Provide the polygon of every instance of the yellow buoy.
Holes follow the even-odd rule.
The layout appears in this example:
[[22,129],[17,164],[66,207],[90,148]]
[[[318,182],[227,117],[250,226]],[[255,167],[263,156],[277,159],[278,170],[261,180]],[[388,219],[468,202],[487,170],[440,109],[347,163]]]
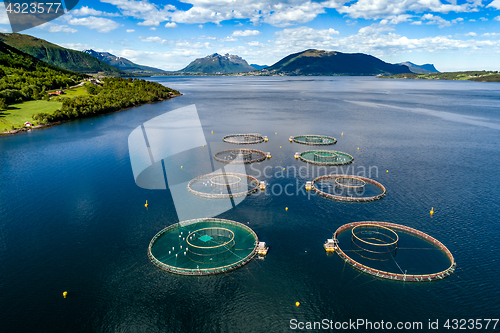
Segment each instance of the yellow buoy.
[[357,150],[361,149],[359,148],[358,146]]
[[430,213],[431,217],[434,213],[433,208],[432,206]]
[[277,135],[277,132],[275,132],[275,135]]
[[283,146],[280,146],[280,150],[282,147]]
[[213,130],[212,129],[211,134],[213,134]]
[[288,211],[288,207],[286,207],[285,210]]
[[295,303],[296,307],[297,307],[301,304],[298,302]]
[[342,131],[341,136],[343,136],[343,132]]
[[386,170],[386,174],[387,173],[390,171]]
[[285,168],[283,168],[283,171],[285,171]]
[[181,170],[183,167],[184,166],[181,166]]
[[147,208],[148,208],[148,204],[146,199],[146,202],[144,206]]
[[65,299],[68,293],[67,292],[67,291],[65,291],[63,292],[63,296]]
[[203,147],[205,146],[204,144]]

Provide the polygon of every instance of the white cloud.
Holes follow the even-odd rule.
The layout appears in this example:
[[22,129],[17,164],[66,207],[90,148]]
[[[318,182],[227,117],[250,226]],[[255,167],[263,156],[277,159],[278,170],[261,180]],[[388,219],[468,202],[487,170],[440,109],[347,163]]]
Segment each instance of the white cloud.
[[117,56],[126,58],[136,63],[166,70],[177,70],[183,68],[195,58],[203,56],[197,52],[199,51],[186,49],[175,50],[171,52],[140,51],[128,49],[121,50],[109,50],[107,51]]
[[500,16],[497,16],[493,19],[499,21],[500,21]]
[[127,29],[126,32],[128,33],[135,32],[135,30],[133,29]]
[[220,42],[233,42],[238,41],[238,39],[230,36],[228,36],[224,38],[217,40]]
[[253,41],[246,43],[246,44],[252,47],[258,46],[262,46],[263,44],[257,41]]
[[159,26],[159,23],[161,22],[155,21],[146,20],[146,21],[136,23],[138,24],[136,25],[143,26]]
[[99,32],[106,33],[114,30],[118,28],[119,24],[111,20],[106,18],[102,18],[91,16],[83,18],[76,19],[78,18],[72,18],[67,22],[71,25],[75,25],[84,26],[90,29],[94,29]]
[[490,4],[486,6],[487,8],[491,7],[496,9],[500,9],[500,0],[494,0],[494,1],[490,3]]
[[457,23],[465,21],[464,20],[463,18],[459,17],[450,21],[452,22],[450,23],[455,23],[453,24]]
[[259,35],[260,33],[260,31],[256,30],[237,30],[233,32],[232,36],[238,37],[255,36]]
[[76,43],[61,43],[57,45],[74,50],[80,51],[88,49],[95,49],[95,48],[88,44]]
[[439,28],[444,28],[442,27],[450,26],[452,23],[442,18],[443,17],[433,15],[428,13],[428,14],[423,15],[421,19],[427,21],[426,24],[433,24],[438,25]]
[[480,17],[480,20],[484,22],[484,21],[488,21],[488,18],[482,17]]
[[[319,15],[325,13],[326,8],[336,9],[340,13],[352,18],[379,19],[388,19],[392,25],[408,21],[410,17],[420,13],[437,13],[446,14],[450,12],[472,12],[483,6],[481,0],[469,0],[458,6],[456,0],[451,0],[444,3],[440,0],[325,0],[260,0],[256,1],[242,0],[182,0],[182,2],[192,6],[186,10],[179,9],[172,5],[165,5],[152,3],[148,0],[100,0],[103,2],[115,5],[120,11],[122,15],[133,17],[137,19],[153,22],[171,22],[191,24],[219,23],[228,20],[248,20],[257,25],[261,23],[267,23],[274,26],[283,27],[306,23],[313,20]],[[496,0],[488,6],[495,7],[500,0]]]
[[474,19],[470,19],[469,22],[476,22],[476,20]]
[[122,16],[118,13],[109,13],[93,9],[94,8],[90,8],[87,6],[83,6],[82,8],[76,9],[71,10],[70,13],[75,16],[102,16],[115,17]]
[[270,24],[274,26],[283,27],[298,24],[306,23],[313,20],[320,14],[325,13],[324,7],[321,3],[308,1],[303,3],[292,6],[281,3],[271,6],[271,11],[263,16],[263,22]]
[[35,28],[40,29],[46,30],[49,32],[53,33],[57,32],[61,32],[74,33],[78,31],[66,25],[60,25],[50,22],[48,22],[46,23],[38,26]]
[[473,32],[470,32],[465,34],[463,35],[469,37],[473,37],[477,36],[477,33]]
[[145,38],[141,37],[138,37],[141,41],[146,42],[152,42],[160,44],[163,44],[167,42],[168,41],[157,36],[153,37],[149,37]]
[[436,12],[445,14],[451,12],[466,12],[477,11],[477,7],[480,6],[480,2],[471,3],[467,2],[461,5],[451,4],[444,4],[439,0],[359,0],[342,6],[338,9],[339,13],[346,14],[353,18],[378,19],[393,15],[398,15],[411,12],[417,13],[428,12]]
[[422,23],[422,21],[414,21],[409,24],[413,25],[421,25]]
[[166,28],[176,28],[178,27],[176,23],[174,22],[167,22],[165,25]]
[[365,35],[371,35],[386,31],[392,31],[395,29],[385,24],[387,23],[381,23],[379,24],[375,23],[371,25],[360,29],[359,28],[358,34]]
[[156,29],[156,27],[152,27],[148,30],[155,31]]
[[482,35],[482,36],[489,37],[495,37],[500,36],[500,33],[485,33],[483,34]]
[[6,10],[4,5],[0,5],[0,24],[10,24]]

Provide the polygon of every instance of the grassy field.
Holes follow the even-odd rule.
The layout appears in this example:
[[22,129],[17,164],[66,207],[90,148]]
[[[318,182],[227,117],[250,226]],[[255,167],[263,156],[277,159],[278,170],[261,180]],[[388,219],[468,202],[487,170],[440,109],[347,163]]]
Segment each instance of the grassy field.
[[[84,86],[73,89],[64,89],[64,93],[63,95],[51,97],[51,101],[53,99],[56,99],[60,97],[73,97],[77,96],[88,95],[88,94],[84,87],[82,87]],[[47,91],[50,92],[56,92],[56,90],[50,90],[52,91]]]
[[61,108],[62,102],[37,100],[38,101],[29,101],[21,103],[15,104],[10,105],[7,110],[0,111],[0,132],[11,130],[13,125],[17,128],[24,127],[24,123],[28,121],[35,125],[38,125],[32,118],[33,115],[41,112],[52,113],[57,110]]

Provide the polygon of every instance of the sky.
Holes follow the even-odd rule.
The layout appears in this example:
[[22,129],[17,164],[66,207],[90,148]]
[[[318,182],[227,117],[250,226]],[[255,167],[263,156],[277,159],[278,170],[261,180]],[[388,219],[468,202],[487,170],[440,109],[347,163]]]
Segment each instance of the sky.
[[[240,55],[250,64],[271,65],[288,55],[311,48],[349,53],[367,53],[391,63],[410,61],[419,65],[431,63],[440,71],[479,70],[500,70],[500,0],[350,0],[195,0],[171,1],[145,0],[80,0],[75,8],[53,21],[21,32],[75,50],[91,49],[108,52],[140,64],[167,70],[180,70],[194,60],[215,53]],[[0,5],[0,32],[12,32],[4,6]]]

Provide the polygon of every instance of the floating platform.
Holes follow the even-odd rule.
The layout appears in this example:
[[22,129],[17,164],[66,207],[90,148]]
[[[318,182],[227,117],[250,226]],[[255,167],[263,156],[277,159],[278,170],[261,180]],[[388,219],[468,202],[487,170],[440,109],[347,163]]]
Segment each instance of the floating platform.
[[309,150],[303,152],[299,154],[299,159],[304,162],[317,165],[328,166],[332,166],[345,165],[349,164],[353,162],[353,157],[346,153],[337,151],[325,150]]
[[[370,202],[378,200],[382,198],[386,195],[386,190],[384,186],[375,180],[364,177],[351,175],[342,175],[336,174],[334,175],[326,175],[315,178],[311,183],[312,189],[319,195],[325,198],[339,201],[354,202]],[[375,195],[363,196],[365,192],[364,191],[366,184],[370,184],[378,188],[379,193]],[[324,189],[320,189],[317,183],[325,181],[333,182],[332,183],[334,193],[329,193]],[[351,195],[340,195],[345,192],[335,193],[335,188],[339,188],[346,191],[345,193]]]
[[204,218],[185,221],[174,224],[158,232],[151,241],[148,248],[148,258],[159,268],[168,272],[183,275],[209,275],[223,273],[242,267],[256,256],[259,243],[258,238],[254,231],[247,226],[235,221],[213,218]]
[[267,255],[269,248],[270,247],[267,247],[265,242],[259,242],[258,246],[257,247],[257,252],[260,256],[264,256]]
[[[440,280],[452,274],[456,268],[456,263],[452,254],[443,244],[436,239],[418,230],[401,225],[387,222],[369,221],[363,221],[359,222],[355,222],[343,225],[335,231],[333,240],[335,241],[341,233],[357,228],[368,225],[372,226],[376,226],[393,231],[400,231],[420,238],[431,244],[444,253],[450,262],[450,266],[446,269],[439,272],[427,274],[406,274],[394,273],[376,269],[362,264],[353,259],[348,255],[338,246],[337,247],[336,252],[345,262],[364,273],[372,275],[376,277],[398,281],[409,282],[427,282]],[[364,242],[371,245],[371,242]]]
[[260,183],[257,179],[249,175],[237,173],[212,173],[197,177],[190,181],[187,186],[188,192],[196,196],[209,199],[235,198],[248,196],[258,191]]
[[258,133],[250,133],[246,134],[232,134],[225,136],[224,136],[222,140],[227,143],[237,144],[240,145],[253,144],[257,144],[262,142],[266,142],[265,137]]
[[326,252],[335,252],[336,248],[337,248],[338,240],[336,239],[327,239],[327,240],[324,245],[324,248]]
[[262,151],[254,149],[229,149],[218,152],[214,155],[214,159],[219,162],[228,163],[249,164],[264,161],[266,158],[266,154]]
[[290,137],[290,141],[292,141],[301,144],[314,146],[331,145],[337,143],[337,140],[333,137],[321,135],[299,135],[301,136]]

